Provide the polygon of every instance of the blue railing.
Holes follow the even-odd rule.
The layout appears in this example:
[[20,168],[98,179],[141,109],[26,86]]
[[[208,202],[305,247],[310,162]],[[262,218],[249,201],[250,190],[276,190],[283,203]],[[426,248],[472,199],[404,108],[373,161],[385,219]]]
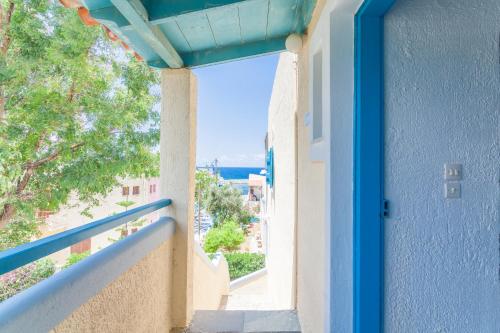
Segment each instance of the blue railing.
[[51,254],[84,240],[121,225],[135,220],[140,217],[168,206],[173,202],[169,199],[162,199],[146,205],[131,209],[127,211],[92,222],[54,235],[1,252],[0,253],[0,275],[8,272]]

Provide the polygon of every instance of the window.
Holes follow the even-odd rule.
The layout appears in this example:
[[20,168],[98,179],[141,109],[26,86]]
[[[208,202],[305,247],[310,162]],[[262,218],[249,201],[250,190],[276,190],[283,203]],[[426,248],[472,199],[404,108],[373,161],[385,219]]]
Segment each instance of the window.
[[313,136],[313,140],[320,139],[322,136],[322,128],[323,124],[322,119],[322,52],[320,49],[313,57],[313,84],[312,88],[313,90],[312,94],[313,100],[312,110],[313,116],[312,122],[313,128],[312,132]]
[[149,186],[150,194],[155,193],[156,193],[156,184],[150,184]]
[[122,188],[122,195],[125,196],[129,195],[129,187],[127,186],[123,187]]
[[133,195],[139,195],[140,191],[139,188],[139,186],[133,186]]

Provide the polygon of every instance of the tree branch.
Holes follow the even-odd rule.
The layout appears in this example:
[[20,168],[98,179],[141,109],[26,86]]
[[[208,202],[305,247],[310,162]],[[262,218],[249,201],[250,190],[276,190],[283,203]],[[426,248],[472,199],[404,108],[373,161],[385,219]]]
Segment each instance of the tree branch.
[[[13,1],[9,1],[9,6],[6,13],[4,18],[4,10],[3,6],[1,7],[0,18],[0,28],[2,33],[1,40],[0,51],[3,57],[5,56],[10,45],[11,41],[10,34],[9,35],[10,29],[10,24],[15,5]],[[5,118],[5,106],[6,102],[4,94],[4,87],[0,85],[0,122]]]
[[73,80],[72,82],[68,92],[68,102],[71,103],[73,102],[75,95],[75,83]]
[[15,8],[15,6],[14,2],[10,1],[9,2],[9,6],[5,17],[5,21],[2,20],[2,28],[4,36],[3,35],[2,43],[0,49],[1,53],[4,55],[6,54],[8,49],[10,45],[11,40],[9,32],[10,30],[10,25],[13,12]]
[[[34,162],[27,163],[25,168],[27,169],[25,170],[33,169],[33,170],[48,162],[52,161],[58,158],[62,151],[63,150],[59,150],[41,159]],[[69,148],[72,152],[77,150],[79,148],[85,144],[86,143],[80,142],[82,143],[75,144],[73,145]]]

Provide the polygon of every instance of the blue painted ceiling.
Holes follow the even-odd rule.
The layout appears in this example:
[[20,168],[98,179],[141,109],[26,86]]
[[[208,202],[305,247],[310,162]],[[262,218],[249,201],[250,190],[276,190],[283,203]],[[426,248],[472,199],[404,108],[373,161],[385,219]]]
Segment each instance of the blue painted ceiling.
[[[285,49],[285,39],[292,33],[303,33],[309,23],[316,0],[141,0],[81,0],[82,4],[88,9],[92,17],[107,27],[142,57],[152,66],[162,68],[173,67],[195,67],[249,57],[267,53],[278,52]],[[163,49],[165,52],[176,53],[182,61],[175,66],[160,49],[169,43],[175,50]],[[135,11],[126,9],[141,7],[143,21],[138,24],[134,17],[141,17],[141,10]],[[166,38],[166,42],[157,36],[159,31]],[[143,30],[154,31],[149,39],[148,32]],[[143,28],[148,26],[152,29]]]

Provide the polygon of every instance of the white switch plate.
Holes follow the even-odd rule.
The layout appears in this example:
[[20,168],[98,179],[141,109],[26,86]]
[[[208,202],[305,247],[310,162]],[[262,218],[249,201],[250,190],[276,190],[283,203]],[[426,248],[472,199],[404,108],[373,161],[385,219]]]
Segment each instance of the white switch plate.
[[447,180],[462,180],[462,165],[460,164],[452,164],[448,163],[444,165],[444,179]]
[[445,189],[444,187],[445,193],[445,198],[452,199],[456,199],[461,197],[461,184],[458,182],[448,182],[446,183],[445,184]]

